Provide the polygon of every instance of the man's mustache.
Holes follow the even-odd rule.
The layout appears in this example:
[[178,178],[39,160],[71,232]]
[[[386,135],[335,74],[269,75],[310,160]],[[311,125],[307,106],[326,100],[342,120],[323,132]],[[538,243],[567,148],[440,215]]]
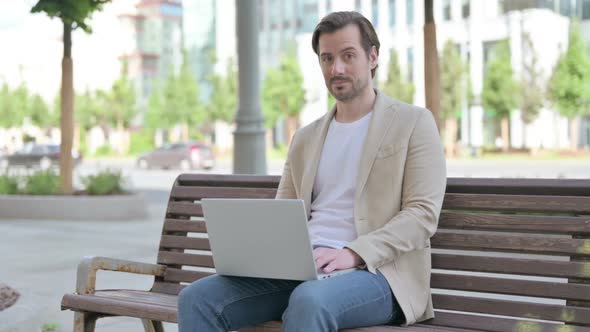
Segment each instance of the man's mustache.
[[331,84],[332,84],[338,81],[339,82],[351,82],[353,81],[349,78],[342,76],[335,76],[337,77],[332,77],[329,82]]

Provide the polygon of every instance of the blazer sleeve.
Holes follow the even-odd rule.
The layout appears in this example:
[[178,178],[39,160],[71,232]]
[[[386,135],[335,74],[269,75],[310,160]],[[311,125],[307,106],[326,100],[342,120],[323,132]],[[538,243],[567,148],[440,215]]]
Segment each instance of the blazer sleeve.
[[294,146],[296,141],[297,135],[297,131],[292,140],[291,146],[289,148],[288,154],[284,166],[282,175],[279,184],[275,199],[292,199],[297,198],[296,190],[295,188],[291,166],[291,161],[293,157],[294,150]]
[[347,246],[358,254],[364,259],[369,271],[375,274],[377,268],[394,260],[402,254],[427,247],[429,243],[429,239],[436,231],[446,187],[446,165],[440,137],[432,113],[423,109],[417,120],[409,139],[403,178],[401,210],[382,227],[372,232],[360,236]]

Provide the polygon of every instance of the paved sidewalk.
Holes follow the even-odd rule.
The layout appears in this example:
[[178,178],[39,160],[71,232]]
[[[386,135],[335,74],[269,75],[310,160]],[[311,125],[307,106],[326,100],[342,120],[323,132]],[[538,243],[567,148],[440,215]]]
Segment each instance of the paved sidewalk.
[[[72,331],[73,312],[60,310],[61,295],[75,290],[76,266],[83,256],[90,255],[113,257],[151,263],[155,263],[165,208],[165,204],[153,202],[149,208],[149,218],[145,220],[133,220],[121,222],[110,222],[88,221],[82,222],[42,220],[0,220],[0,267],[0,280],[21,292],[20,306],[11,307],[0,313],[0,332],[16,331],[39,332],[44,323],[57,323],[59,332]],[[97,278],[97,288],[107,289],[112,288],[149,289],[154,279],[149,277],[109,272],[99,272]],[[128,318],[105,318],[98,321],[97,331],[114,332],[144,331],[140,320]],[[176,324],[166,324],[166,332],[177,331]],[[18,325],[19,329],[7,329],[16,321],[22,321]],[[23,318],[30,321],[22,322]]]

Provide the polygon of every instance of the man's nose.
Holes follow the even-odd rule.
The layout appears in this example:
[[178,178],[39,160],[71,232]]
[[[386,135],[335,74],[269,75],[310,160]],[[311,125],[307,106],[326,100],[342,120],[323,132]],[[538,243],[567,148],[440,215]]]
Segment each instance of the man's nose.
[[345,67],[343,62],[338,58],[336,58],[332,66],[332,71],[331,73],[333,76],[342,74],[344,73],[344,69]]

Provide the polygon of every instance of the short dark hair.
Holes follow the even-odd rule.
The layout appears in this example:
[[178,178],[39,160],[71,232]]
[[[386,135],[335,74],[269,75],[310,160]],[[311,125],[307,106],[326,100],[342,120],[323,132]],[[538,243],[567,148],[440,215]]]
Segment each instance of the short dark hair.
[[[319,56],[319,38],[322,33],[332,33],[350,24],[355,24],[359,29],[361,36],[361,44],[368,57],[372,48],[374,45],[378,56],[380,43],[376,32],[371,22],[358,12],[352,11],[341,11],[331,13],[324,17],[317,25],[313,33],[312,40],[312,47],[315,53]],[[374,78],[376,67],[371,70],[372,77]]]

